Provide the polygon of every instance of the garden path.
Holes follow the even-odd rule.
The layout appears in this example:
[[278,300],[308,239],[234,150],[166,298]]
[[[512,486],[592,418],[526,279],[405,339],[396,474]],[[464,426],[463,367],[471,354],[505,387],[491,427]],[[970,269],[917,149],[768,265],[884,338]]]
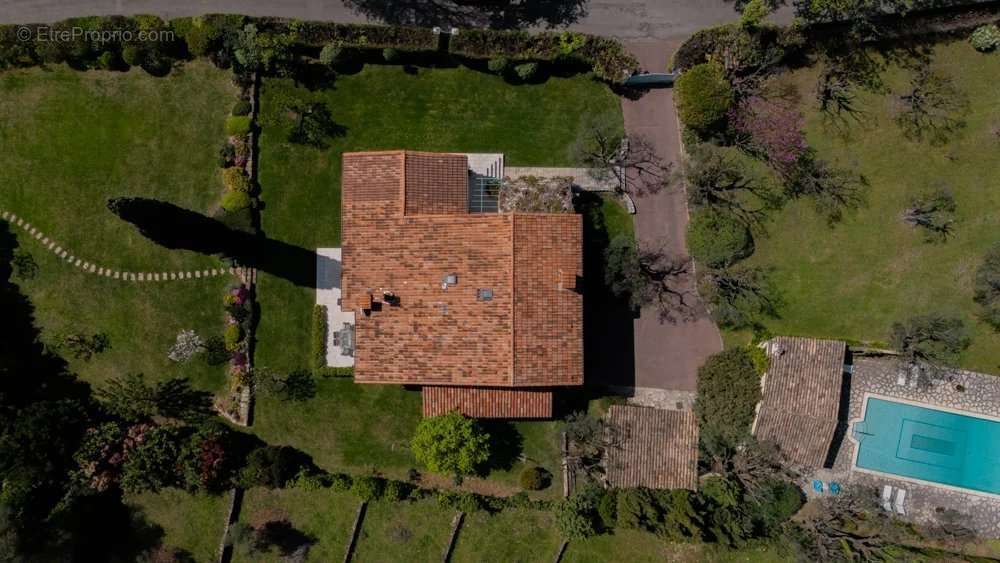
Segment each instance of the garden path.
[[238,275],[238,269],[222,267],[207,269],[175,271],[141,272],[124,271],[96,264],[82,259],[60,245],[54,240],[22,218],[9,211],[0,210],[0,219],[20,228],[33,238],[37,240],[48,250],[71,265],[85,272],[116,280],[136,282],[159,282],[211,278],[227,275]]

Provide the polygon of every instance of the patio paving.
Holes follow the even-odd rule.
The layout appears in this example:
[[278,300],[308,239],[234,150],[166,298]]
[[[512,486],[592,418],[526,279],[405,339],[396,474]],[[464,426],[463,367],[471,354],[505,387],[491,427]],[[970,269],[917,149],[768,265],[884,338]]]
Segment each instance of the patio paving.
[[350,367],[354,365],[354,357],[343,353],[342,347],[334,342],[335,334],[347,324],[354,325],[355,318],[353,311],[343,312],[340,305],[341,291],[341,248],[318,248],[317,256],[316,304],[326,306],[328,323],[326,353],[328,367]]
[[[928,389],[896,383],[902,368],[894,358],[855,358],[853,373],[850,377],[850,395],[846,421],[860,419],[865,395],[871,393],[990,416],[1000,416],[1000,381],[994,376],[960,370],[949,371]],[[855,444],[845,436],[839,444],[835,441],[835,454],[832,467],[812,472],[803,484],[810,496],[815,496],[810,486],[810,480],[838,481],[847,487],[861,485],[875,488],[880,494],[884,485],[907,490],[905,506],[907,519],[926,524],[933,523],[940,509],[953,509],[967,516],[965,524],[982,536],[992,538],[1000,537],[1000,498],[913,482],[905,479],[873,474],[852,470]]]

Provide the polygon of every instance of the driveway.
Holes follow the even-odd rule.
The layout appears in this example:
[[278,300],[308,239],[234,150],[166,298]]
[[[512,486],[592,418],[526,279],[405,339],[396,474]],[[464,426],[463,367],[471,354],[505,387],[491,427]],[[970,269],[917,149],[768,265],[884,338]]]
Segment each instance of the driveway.
[[[653,388],[675,391],[696,391],[697,369],[709,355],[722,351],[721,334],[712,321],[703,314],[693,321],[672,323],[661,321],[655,307],[645,307],[634,323],[635,387]],[[635,198],[637,213],[635,217],[637,239],[657,247],[664,245],[669,254],[686,255],[685,232],[688,221],[686,197],[682,190],[661,190],[657,193]],[[680,159],[679,131],[670,88],[650,91],[638,100],[622,99],[625,127],[630,136],[645,136],[663,159],[676,162]],[[665,68],[670,54],[680,43],[670,41],[628,42],[628,47],[639,59],[643,67],[651,70]],[[693,292],[694,281],[692,277],[685,281]]]
[[[564,28],[627,39],[681,39],[701,28],[732,20],[738,17],[731,1],[717,0],[549,0],[545,2],[526,0],[504,10],[472,9],[449,0],[273,0],[0,0],[0,23],[50,22],[75,16],[123,14],[154,14],[166,18],[212,13],[239,13],[257,16],[279,16],[302,19],[327,20],[348,23],[393,23],[432,26],[482,27],[487,26],[540,29],[549,27],[560,29]],[[781,15],[790,11],[786,8],[779,14],[778,21],[789,19]]]

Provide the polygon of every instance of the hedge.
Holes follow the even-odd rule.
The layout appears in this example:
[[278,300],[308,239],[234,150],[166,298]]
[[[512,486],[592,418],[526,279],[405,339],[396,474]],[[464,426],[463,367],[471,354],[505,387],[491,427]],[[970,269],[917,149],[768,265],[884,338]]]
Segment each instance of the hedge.
[[[216,53],[229,60],[224,51],[225,37],[233,34],[246,23],[254,23],[262,33],[287,34],[297,47],[317,51],[326,46],[372,50],[395,49],[406,52],[433,52],[439,49],[439,38],[431,29],[410,27],[289,20],[281,18],[257,18],[213,14],[195,18],[179,18],[167,24],[161,20],[142,16],[128,17],[99,17],[59,22],[51,26],[56,29],[85,22],[88,28],[128,29],[173,28],[176,32],[176,41],[170,44],[144,45],[142,55],[161,61],[190,56],[211,55],[217,62]],[[523,31],[464,29],[449,40],[449,53],[472,59],[488,59],[504,56],[519,62],[558,62],[589,67],[598,79],[619,83],[639,69],[638,61],[615,39],[572,32],[531,34]],[[97,51],[89,44],[80,44],[78,51],[72,48],[76,43],[61,45],[40,41],[22,41],[17,38],[18,25],[2,25],[0,29],[0,67],[36,65],[43,60],[56,62],[70,58],[81,58],[91,65],[103,51],[119,51],[121,46],[104,44]],[[59,53],[44,56],[55,48]]]
[[462,31],[450,40],[450,53],[476,59],[493,59],[501,57],[525,61],[575,61],[588,64],[597,78],[611,82],[619,83],[639,70],[639,63],[618,40],[572,32],[532,34],[522,31],[474,29]]
[[327,306],[318,304],[314,306],[312,324],[312,349],[313,367],[314,371],[319,371],[326,367],[326,345],[328,333]]

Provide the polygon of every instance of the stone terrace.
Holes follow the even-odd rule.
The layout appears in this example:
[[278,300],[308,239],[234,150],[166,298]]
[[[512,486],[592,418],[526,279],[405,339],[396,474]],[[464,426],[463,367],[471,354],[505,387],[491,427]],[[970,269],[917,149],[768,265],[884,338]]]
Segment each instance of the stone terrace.
[[[872,393],[981,414],[1000,417],[1000,380],[994,376],[959,370],[950,371],[940,380],[936,380],[929,389],[896,383],[902,369],[895,360],[884,358],[856,358],[850,384],[848,422],[860,418],[865,394]],[[904,480],[852,471],[851,466],[854,453],[854,443],[846,437],[840,443],[832,469],[818,471],[812,477],[874,487],[880,492],[884,485],[907,489],[906,511],[909,518],[922,523],[934,522],[936,508],[951,508],[969,516],[966,523],[984,537],[1000,537],[1000,499],[974,494],[964,493],[940,487],[919,484]]]

